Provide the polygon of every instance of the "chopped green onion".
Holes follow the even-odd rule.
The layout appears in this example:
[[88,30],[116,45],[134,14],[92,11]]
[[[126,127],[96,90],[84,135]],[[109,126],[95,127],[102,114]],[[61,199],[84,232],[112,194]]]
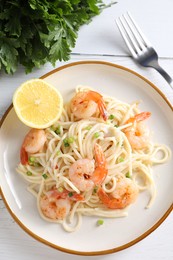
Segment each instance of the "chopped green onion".
[[94,134],[94,138],[97,138],[101,135],[99,134],[101,133],[97,132],[95,133]]
[[43,174],[42,176],[45,180],[46,178],[47,180],[48,176],[47,174]]
[[50,129],[56,133],[58,136],[61,132],[60,127],[62,126],[58,125],[57,127],[52,125],[50,128]]
[[115,117],[112,113],[109,117],[110,120],[113,120]]
[[118,158],[118,162],[123,162],[124,160],[124,158],[120,157]]
[[88,126],[84,129],[89,130],[93,127],[90,125]]
[[64,146],[67,147],[69,147],[70,146],[68,142],[66,140],[62,141],[64,142]]
[[68,137],[70,138],[65,138],[63,141],[65,147],[69,147],[70,144],[74,142],[74,137]]
[[104,224],[104,220],[100,219],[97,221],[97,225],[99,226]]
[[29,177],[30,175],[31,177],[32,173],[31,171],[27,171],[26,173]]
[[32,156],[29,156],[29,160],[28,158],[29,163],[34,163],[36,160],[36,158]]
[[38,167],[42,165],[38,162],[29,162],[29,165],[31,166]]
[[37,162],[37,158],[32,156],[29,156],[29,160],[28,158],[29,165],[34,166],[36,167],[41,166],[39,162]]
[[126,176],[127,178],[131,178],[129,171],[128,173],[127,171]]
[[57,151],[56,155],[57,154],[58,157],[61,153],[61,151]]
[[63,187],[59,187],[58,190],[59,192],[63,192],[64,191]]
[[38,162],[34,162],[36,163],[31,164],[36,167],[40,166],[42,165]]
[[54,131],[56,130],[56,127],[52,125],[50,128],[53,132]]
[[118,125],[114,125],[114,127],[118,128]]
[[56,128],[55,132],[58,136],[61,132],[60,127],[60,125]]
[[95,186],[93,192],[96,193],[98,189],[98,186]]
[[69,143],[73,143],[75,139],[73,138],[75,137],[69,137],[68,140]]
[[69,192],[68,195],[70,197],[72,197],[73,196],[73,192]]

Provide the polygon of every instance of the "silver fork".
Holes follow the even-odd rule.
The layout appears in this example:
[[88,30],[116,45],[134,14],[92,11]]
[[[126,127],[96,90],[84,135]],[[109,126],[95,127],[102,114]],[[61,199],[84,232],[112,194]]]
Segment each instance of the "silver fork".
[[128,11],[127,14],[122,16],[117,19],[116,20],[117,25],[123,37],[128,48],[131,53],[133,58],[141,65],[145,67],[151,67],[157,70],[165,79],[171,87],[173,90],[173,80],[163,68],[159,65],[158,60],[158,55],[155,50],[152,46],[132,17]]

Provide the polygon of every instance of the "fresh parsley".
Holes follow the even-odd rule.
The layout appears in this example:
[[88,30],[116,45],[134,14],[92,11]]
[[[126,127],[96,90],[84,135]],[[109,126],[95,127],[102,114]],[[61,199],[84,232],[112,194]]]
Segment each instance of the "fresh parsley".
[[102,0],[32,0],[24,1],[22,0],[0,0],[0,70],[4,71],[9,74],[12,74],[16,71],[19,64],[24,65],[26,73],[31,72],[34,67],[39,67],[48,62],[55,66],[56,61],[66,61],[70,59],[71,50],[75,45],[78,31],[81,25],[89,23],[94,16],[100,14],[102,9],[113,4],[105,5]]

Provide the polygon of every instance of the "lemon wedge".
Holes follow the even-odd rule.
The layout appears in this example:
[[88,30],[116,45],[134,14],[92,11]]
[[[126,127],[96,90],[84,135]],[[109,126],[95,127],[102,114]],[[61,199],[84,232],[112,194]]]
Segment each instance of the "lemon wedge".
[[25,82],[18,88],[16,90],[13,96],[13,105],[16,113],[19,119],[26,125],[33,128],[42,129],[46,128],[50,126],[56,122],[59,118],[62,112],[63,106],[63,99],[60,93],[56,88],[45,81],[41,79],[32,79]]

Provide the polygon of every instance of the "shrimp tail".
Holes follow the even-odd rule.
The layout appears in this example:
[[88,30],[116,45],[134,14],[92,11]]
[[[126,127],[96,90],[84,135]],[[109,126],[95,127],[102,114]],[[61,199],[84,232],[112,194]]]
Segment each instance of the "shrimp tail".
[[120,209],[124,208],[124,207],[121,202],[121,199],[117,200],[119,199],[112,198],[106,194],[104,190],[100,187],[99,187],[98,191],[98,195],[103,204],[107,207],[111,209]]
[[107,110],[106,109],[106,105],[103,99],[102,95],[101,95],[98,93],[94,91],[89,91],[87,95],[88,100],[90,100],[90,99],[94,101],[98,104],[98,106],[100,113],[104,120],[105,121],[107,120],[108,116]]
[[149,112],[142,112],[138,114],[137,114],[133,117],[129,118],[125,123],[126,124],[130,123],[134,123],[135,121],[138,122],[145,120],[151,116],[151,113]]
[[27,165],[28,163],[28,154],[23,147],[21,147],[20,154],[20,160],[22,165]]
[[135,116],[134,118],[137,122],[145,120],[151,116],[151,113],[149,112],[142,112],[136,115]]
[[96,167],[92,177],[92,179],[96,186],[97,185],[98,185],[102,183],[106,177],[108,172],[107,168],[106,161],[104,154],[101,148],[101,146],[96,143],[94,147],[95,157]]
[[105,122],[108,118],[108,112],[107,114],[106,106],[102,98],[98,103],[98,107],[101,114]]
[[[139,122],[145,120],[151,116],[151,113],[149,112],[142,112],[138,114],[137,114],[133,117],[129,118],[125,123],[126,124],[132,123],[133,125],[135,122]],[[132,126],[130,126],[124,129],[123,130],[125,133],[133,131],[132,130]]]

